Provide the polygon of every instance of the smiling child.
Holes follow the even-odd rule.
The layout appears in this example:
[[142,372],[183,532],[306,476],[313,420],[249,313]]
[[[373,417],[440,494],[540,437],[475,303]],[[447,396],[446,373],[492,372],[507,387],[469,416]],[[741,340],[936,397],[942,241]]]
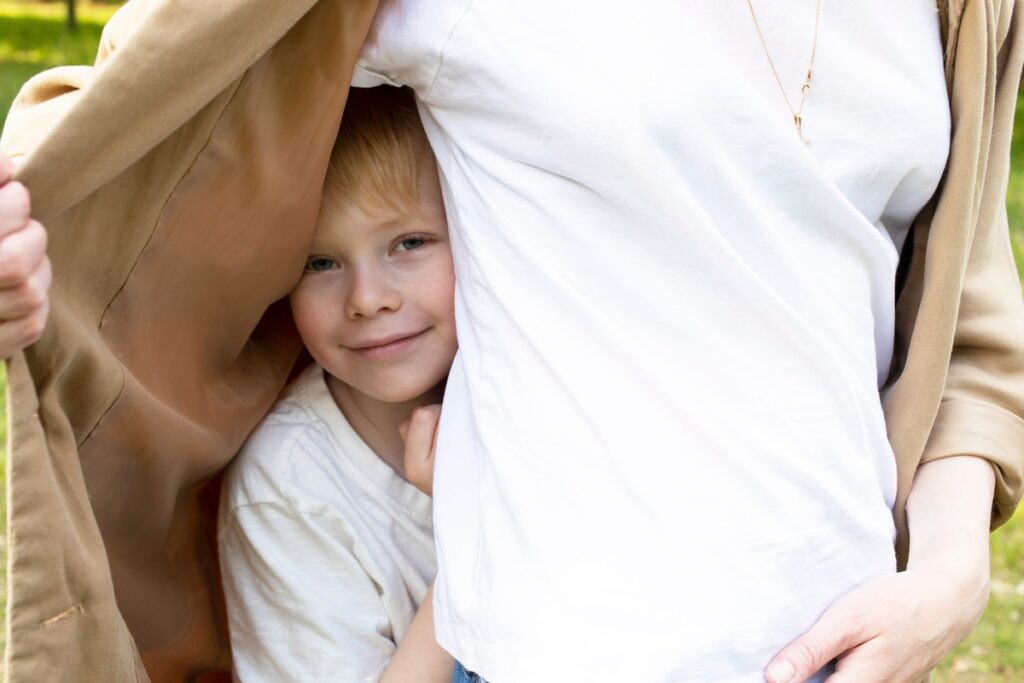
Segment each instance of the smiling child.
[[330,681],[450,680],[452,662],[434,643],[429,590],[436,569],[429,497],[406,480],[400,427],[418,406],[439,403],[456,348],[453,303],[454,275],[437,169],[408,91],[385,87],[352,92],[331,158],[318,225],[301,280],[289,296],[296,325],[314,363],[295,380],[247,442],[225,478],[219,525],[219,544],[235,674],[240,681]]

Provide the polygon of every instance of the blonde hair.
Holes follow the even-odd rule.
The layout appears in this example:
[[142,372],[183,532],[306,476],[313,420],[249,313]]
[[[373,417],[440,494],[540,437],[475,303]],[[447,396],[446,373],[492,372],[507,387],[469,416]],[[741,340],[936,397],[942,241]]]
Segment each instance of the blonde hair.
[[429,153],[429,145],[417,113],[411,89],[385,86],[371,88],[352,88],[345,107],[339,131],[330,159],[324,186],[322,205],[339,201],[352,201],[366,211],[387,207],[403,211],[415,211],[418,204],[418,180],[425,153]]

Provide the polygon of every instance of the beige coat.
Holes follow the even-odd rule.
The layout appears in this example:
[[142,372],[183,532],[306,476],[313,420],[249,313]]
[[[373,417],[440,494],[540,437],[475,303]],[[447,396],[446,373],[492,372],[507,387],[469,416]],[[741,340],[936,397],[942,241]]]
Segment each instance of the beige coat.
[[[22,90],[4,131],[2,150],[22,161],[19,177],[32,191],[35,213],[50,229],[55,280],[51,321],[42,341],[10,361],[9,556],[10,605],[5,672],[12,682],[215,680],[229,662],[211,538],[216,476],[274,400],[301,348],[279,301],[298,279],[311,236],[329,149],[341,114],[353,65],[375,9],[376,0],[132,0],[106,30],[95,67],[60,68],[35,78]],[[967,452],[990,460],[998,474],[993,523],[1007,519],[1021,496],[1024,461],[1024,307],[1010,249],[1004,205],[1013,111],[1024,52],[1021,9],[1011,0],[940,0],[954,125],[951,154],[943,183],[920,217],[904,257],[905,276],[898,301],[898,363],[882,397],[900,478],[896,509],[901,558],[907,547],[904,506],[915,469],[923,461]]]

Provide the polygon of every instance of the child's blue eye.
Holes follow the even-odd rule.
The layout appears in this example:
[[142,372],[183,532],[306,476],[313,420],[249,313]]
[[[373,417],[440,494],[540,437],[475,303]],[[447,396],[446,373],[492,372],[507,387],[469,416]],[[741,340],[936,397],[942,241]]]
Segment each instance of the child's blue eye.
[[332,259],[324,257],[310,257],[305,264],[305,272],[323,272],[331,269],[335,266],[335,262]]
[[395,249],[397,251],[409,251],[417,249],[424,245],[428,241],[424,238],[418,237],[410,237],[402,240],[398,243]]

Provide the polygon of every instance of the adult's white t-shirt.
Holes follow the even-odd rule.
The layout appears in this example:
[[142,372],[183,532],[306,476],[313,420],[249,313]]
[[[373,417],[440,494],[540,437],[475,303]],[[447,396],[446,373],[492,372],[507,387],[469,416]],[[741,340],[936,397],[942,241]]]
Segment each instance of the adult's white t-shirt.
[[[877,393],[892,363],[897,258],[912,220],[936,189],[947,158],[950,122],[934,0],[823,2],[816,67],[799,140],[744,1],[639,0],[630,4],[560,0],[395,0],[383,4],[356,72],[357,85],[396,84],[413,87],[440,169],[455,251],[460,352],[448,383],[438,443],[435,514],[439,569],[435,606],[439,641],[469,668],[493,683],[548,681],[759,681],[772,654],[809,627],[830,603],[871,576],[893,572],[895,466]],[[814,31],[814,0],[755,2],[769,50],[792,103],[798,102]]]
[[329,393],[322,368],[313,364],[294,382],[246,442],[224,479],[218,531],[219,551],[228,618],[235,679],[246,683],[328,682],[377,683],[406,632],[436,572],[429,497],[404,480],[371,450],[352,428]]

